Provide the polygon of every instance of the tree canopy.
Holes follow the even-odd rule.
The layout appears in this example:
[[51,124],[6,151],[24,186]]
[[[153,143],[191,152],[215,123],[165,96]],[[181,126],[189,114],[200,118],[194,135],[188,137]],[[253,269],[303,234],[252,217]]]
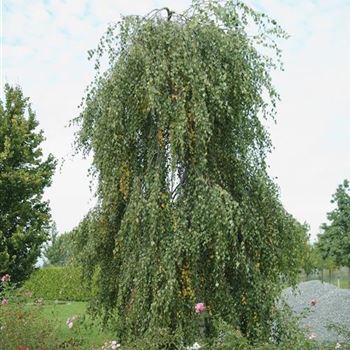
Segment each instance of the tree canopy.
[[28,99],[24,97],[20,88],[5,85],[5,99],[0,105],[0,273],[10,273],[14,282],[23,281],[32,271],[39,255],[42,244],[48,237],[50,218],[48,203],[42,199],[44,189],[51,184],[51,180],[56,164],[52,154],[44,160],[41,144],[44,139],[43,132],[37,130],[38,123]]
[[[84,264],[89,276],[98,273],[99,288],[96,301],[97,311],[113,320],[118,335],[123,339],[132,338],[160,329],[183,334],[187,341],[195,340],[195,303],[204,302],[208,315],[205,322],[205,334],[214,333],[213,318],[219,318],[234,325],[251,339],[268,339],[282,281],[293,283],[299,271],[303,244],[306,239],[305,228],[284,210],[280,202],[277,188],[267,173],[265,159],[270,149],[270,140],[262,119],[274,118],[274,106],[279,96],[272,85],[270,71],[279,65],[280,52],[272,38],[286,36],[274,20],[255,12],[240,2],[195,1],[189,10],[179,15],[167,10],[154,11],[146,17],[130,16],[110,27],[96,50],[89,52],[96,60],[97,74],[83,102],[77,146],[85,152],[93,152],[93,172],[97,178],[99,203],[87,230],[80,232],[81,250],[91,252]],[[266,53],[269,48],[276,55],[274,59]],[[109,68],[103,69],[106,54]],[[253,26],[257,34],[250,33]]]
[[348,180],[344,180],[342,184],[339,185],[335,193],[332,197],[331,203],[335,204],[336,208],[327,214],[328,223],[325,223],[321,226],[322,232],[319,236],[318,246],[324,258],[333,258],[338,266],[346,266],[350,267],[350,185]]
[[43,256],[45,260],[44,264],[47,265],[59,266],[63,266],[67,265],[74,264],[76,255],[75,247],[75,243],[74,236],[75,230],[70,231],[59,235],[55,223],[51,229],[50,238],[43,250]]

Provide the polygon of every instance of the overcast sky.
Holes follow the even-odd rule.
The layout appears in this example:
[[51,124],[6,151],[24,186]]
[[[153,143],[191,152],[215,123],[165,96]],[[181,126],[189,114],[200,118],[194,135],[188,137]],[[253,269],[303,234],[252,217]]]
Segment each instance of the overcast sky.
[[[350,0],[249,0],[248,4],[268,14],[279,22],[292,37],[282,44],[285,72],[273,74],[275,85],[282,98],[278,108],[277,125],[269,126],[275,150],[269,158],[270,172],[280,187],[281,198],[285,208],[299,220],[310,224],[312,238],[316,237],[320,224],[326,220],[326,214],[332,207],[330,200],[338,185],[346,178],[350,178],[350,16]],[[87,50],[94,48],[109,23],[117,21],[121,14],[144,14],[155,8],[166,6],[177,11],[187,8],[191,1],[185,0],[122,0],[1,0],[1,43],[1,88],[6,82],[21,85],[25,95],[30,97],[34,109],[47,139],[43,146],[46,153],[53,153],[63,166],[57,170],[52,187],[45,193],[51,204],[52,214],[60,232],[73,229],[94,204],[94,198],[89,189],[89,179],[87,173],[90,161],[72,156],[73,129],[67,127],[69,120],[76,116],[84,90],[93,77],[92,63],[87,60]]]

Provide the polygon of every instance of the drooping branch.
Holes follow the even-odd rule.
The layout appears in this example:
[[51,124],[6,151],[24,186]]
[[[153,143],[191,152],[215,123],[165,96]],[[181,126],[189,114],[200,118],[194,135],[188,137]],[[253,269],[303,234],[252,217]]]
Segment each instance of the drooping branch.
[[172,16],[175,12],[170,10],[170,9],[166,7],[163,9],[167,11],[167,20],[170,21]]
[[170,21],[173,14],[175,14],[175,11],[171,11],[168,7],[162,7],[164,8],[156,9],[155,9],[150,12],[143,18],[147,18],[151,16],[151,15],[155,15],[162,11],[166,11],[167,13],[167,20]]

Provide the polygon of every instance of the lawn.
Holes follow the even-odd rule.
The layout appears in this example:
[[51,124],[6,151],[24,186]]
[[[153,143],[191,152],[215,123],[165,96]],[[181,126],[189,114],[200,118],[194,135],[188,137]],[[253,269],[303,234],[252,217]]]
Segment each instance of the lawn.
[[[41,309],[42,317],[55,323],[57,327],[57,331],[61,340],[68,340],[72,338],[83,340],[83,349],[100,349],[103,344],[107,341],[116,340],[112,332],[102,330],[98,322],[86,314],[87,303],[83,302],[53,302],[47,301]],[[72,328],[69,328],[66,321],[74,316],[78,316],[77,321],[74,321]],[[30,307],[37,307],[33,305]]]
[[[339,287],[343,289],[349,289],[350,287],[350,283],[348,279],[340,279],[339,282]],[[332,281],[332,284],[336,285],[337,287],[338,285],[338,281]]]
[[329,283],[334,285],[342,289],[349,289],[350,287],[350,281],[348,277],[345,277],[339,278],[339,286],[338,283],[338,279],[334,278],[330,279],[329,278],[328,276],[325,276],[322,281],[322,279],[320,276],[316,275],[311,275],[307,277],[305,276],[301,276],[299,280],[299,282],[304,282],[312,280],[319,280],[323,282],[324,283]]

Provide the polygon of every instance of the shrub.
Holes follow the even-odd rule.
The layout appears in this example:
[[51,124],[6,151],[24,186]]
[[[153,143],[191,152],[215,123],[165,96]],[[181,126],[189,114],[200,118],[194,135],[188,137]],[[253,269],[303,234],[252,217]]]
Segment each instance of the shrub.
[[0,318],[1,329],[0,346],[1,349],[16,349],[21,347],[21,346],[27,349],[45,349],[47,345],[57,342],[56,331],[56,327],[52,321],[45,319],[41,316],[41,307],[26,307],[21,303],[16,302],[6,305],[1,305]]
[[53,321],[42,318],[41,313],[41,306],[37,305],[33,307],[28,306],[28,296],[19,290],[10,282],[10,275],[6,275],[1,278],[0,285],[0,334],[0,349],[43,349],[53,349],[52,345],[57,341],[56,333],[56,327]]
[[82,286],[81,279],[81,271],[79,267],[67,266],[62,267],[51,267],[39,269],[33,273],[29,280],[24,284],[23,289],[33,292],[33,298],[43,298],[47,300],[66,300],[85,301],[89,299],[90,295],[88,290]]

